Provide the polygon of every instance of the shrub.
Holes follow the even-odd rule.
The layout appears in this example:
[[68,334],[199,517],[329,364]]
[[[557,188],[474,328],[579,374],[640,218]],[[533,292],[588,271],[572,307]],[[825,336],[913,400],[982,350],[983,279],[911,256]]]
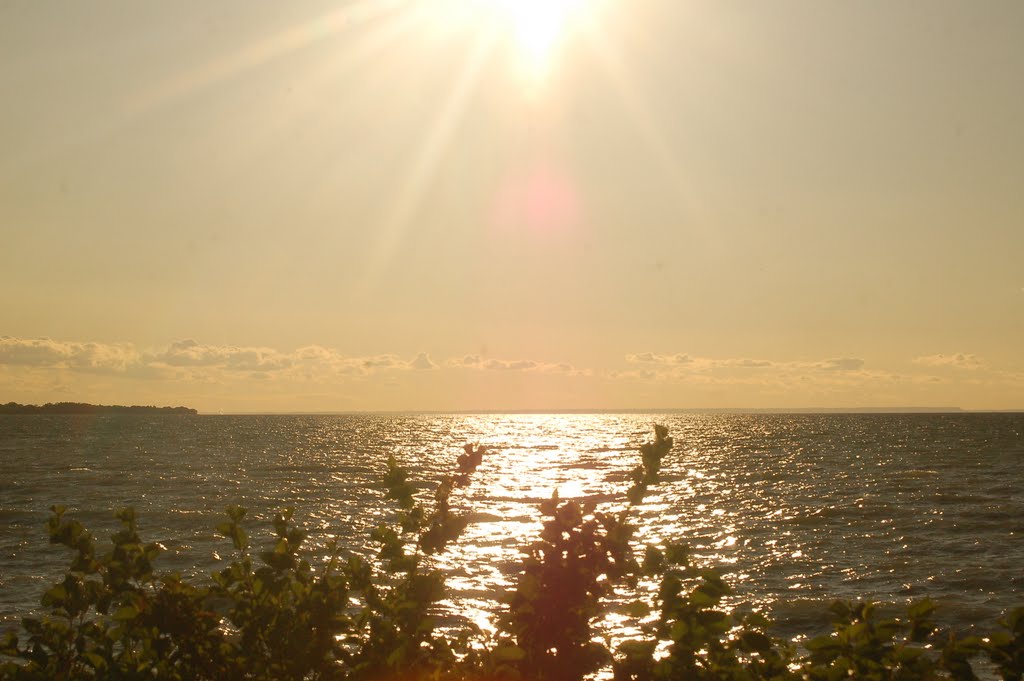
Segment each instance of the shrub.
[[[175,574],[156,575],[153,566],[160,546],[141,541],[132,509],[117,513],[123,528],[111,537],[112,548],[100,554],[91,533],[56,506],[48,524],[50,541],[69,548],[72,558],[64,577],[41,596],[48,615],[23,619],[24,640],[10,631],[0,645],[0,679],[74,681],[88,679],[400,681],[490,680],[577,681],[603,671],[618,681],[802,679],[808,681],[974,679],[973,661],[984,658],[1003,679],[1020,681],[1024,667],[1024,607],[1008,613],[990,636],[961,638],[937,628],[930,618],[936,605],[927,600],[912,604],[903,617],[882,617],[872,603],[833,603],[834,632],[807,641],[802,650],[770,635],[771,622],[761,614],[732,612],[721,606],[731,589],[717,572],[692,565],[686,545],[634,547],[631,510],[658,481],[661,463],[674,444],[663,426],[655,426],[655,441],[644,444],[626,496],[631,506],[617,515],[555,496],[540,508],[545,519],[538,539],[528,546],[493,641],[471,626],[458,635],[438,635],[434,615],[445,592],[445,573],[431,568],[428,558],[458,539],[469,518],[452,510],[451,497],[482,464],[487,449],[467,444],[452,474],[439,481],[429,507],[417,502],[406,470],[391,456],[382,480],[388,498],[397,505],[391,522],[375,528],[370,537],[378,548],[376,561],[343,556],[337,544],[319,571],[301,556],[305,533],[294,525],[290,508],[274,517],[271,546],[254,557],[243,522],[246,509],[231,507],[217,531],[231,541],[235,558],[206,585],[192,584]],[[611,651],[594,634],[614,589],[633,594],[628,611],[639,619],[657,612],[645,626],[646,636]],[[641,576],[661,580],[653,597],[636,590]]]

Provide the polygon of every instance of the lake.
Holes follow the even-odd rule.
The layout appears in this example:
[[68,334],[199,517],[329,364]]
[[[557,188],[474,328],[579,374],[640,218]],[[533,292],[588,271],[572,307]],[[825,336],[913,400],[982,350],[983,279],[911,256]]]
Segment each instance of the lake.
[[[16,627],[22,615],[38,609],[39,596],[66,563],[64,550],[47,545],[45,526],[51,504],[63,504],[104,542],[116,524],[111,511],[128,504],[138,509],[142,537],[166,547],[157,568],[204,575],[232,558],[231,546],[213,530],[229,503],[247,506],[254,543],[269,537],[269,519],[278,508],[294,507],[314,558],[323,558],[326,542],[337,536],[352,553],[369,552],[368,531],[395,513],[379,484],[389,453],[409,468],[425,500],[468,442],[480,443],[491,450],[467,487],[457,490],[452,500],[473,519],[463,537],[437,560],[448,573],[447,619],[454,627],[463,616],[486,627],[500,607],[497,598],[513,584],[522,548],[540,533],[539,503],[557,489],[561,497],[591,500],[605,510],[624,509],[629,470],[639,462],[637,446],[653,437],[652,423],[665,423],[677,445],[664,462],[662,478],[634,514],[641,543],[688,541],[699,564],[719,567],[738,591],[730,603],[764,609],[778,621],[777,634],[799,638],[825,627],[824,605],[836,598],[864,597],[897,604],[928,595],[940,603],[939,620],[963,630],[976,622],[990,627],[998,614],[1024,600],[1024,414],[642,414],[594,414],[250,416],[0,416],[0,519],[0,628]],[[630,635],[637,623],[615,616],[604,625],[613,638]]]

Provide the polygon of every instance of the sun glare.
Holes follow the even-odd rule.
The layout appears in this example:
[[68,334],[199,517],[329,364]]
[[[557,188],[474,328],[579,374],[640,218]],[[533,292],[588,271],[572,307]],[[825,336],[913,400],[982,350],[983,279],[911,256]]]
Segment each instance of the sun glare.
[[528,80],[536,82],[542,81],[549,71],[554,54],[569,28],[574,17],[581,9],[586,0],[481,0],[496,14],[499,21],[511,35],[518,53],[519,64]]

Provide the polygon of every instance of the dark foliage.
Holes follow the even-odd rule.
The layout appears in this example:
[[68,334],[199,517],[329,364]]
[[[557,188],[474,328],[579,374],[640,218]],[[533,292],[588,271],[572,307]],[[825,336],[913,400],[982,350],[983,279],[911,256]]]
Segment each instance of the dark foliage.
[[[973,665],[983,661],[1005,680],[1020,681],[1024,667],[1024,607],[1007,613],[991,635],[962,637],[938,629],[931,619],[936,605],[927,600],[912,604],[901,617],[882,616],[872,603],[833,603],[834,632],[807,641],[801,650],[770,635],[770,621],[761,614],[722,606],[731,589],[716,572],[694,566],[684,545],[634,547],[630,510],[613,515],[554,496],[540,508],[545,518],[539,538],[528,547],[493,640],[470,625],[462,635],[438,634],[434,614],[445,593],[445,575],[432,567],[431,557],[459,538],[468,516],[453,509],[452,496],[482,464],[487,449],[467,444],[452,473],[439,482],[428,506],[418,500],[406,470],[391,456],[382,480],[387,496],[396,506],[392,521],[374,529],[370,537],[378,548],[376,561],[343,556],[336,545],[318,570],[302,557],[303,531],[293,524],[291,509],[275,516],[269,546],[254,554],[244,525],[245,509],[232,506],[217,530],[234,546],[235,558],[205,586],[153,571],[160,546],[141,540],[131,508],[117,513],[123,527],[102,552],[87,530],[56,506],[48,525],[50,542],[67,547],[72,557],[64,577],[42,595],[47,616],[24,618],[22,633],[9,632],[0,645],[0,680],[209,680],[410,681],[483,680],[577,681],[608,670],[617,681],[720,680],[737,681],[776,680],[832,681],[860,679],[903,681],[976,678]],[[627,612],[642,622],[646,636],[609,651],[595,632],[614,590],[636,596]],[[627,496],[631,506],[642,503],[673,444],[664,426],[655,426],[655,441],[643,445]],[[641,578],[661,581],[653,600],[635,589]]]
[[182,406],[175,407],[100,405],[70,402],[48,403],[41,405],[24,405],[13,402],[0,405],[0,414],[34,414],[67,415],[120,414],[135,415],[197,415],[197,410]]

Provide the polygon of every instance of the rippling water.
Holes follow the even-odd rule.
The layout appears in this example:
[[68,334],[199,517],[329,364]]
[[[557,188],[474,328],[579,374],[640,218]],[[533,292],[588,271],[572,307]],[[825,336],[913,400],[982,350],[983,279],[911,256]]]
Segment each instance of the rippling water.
[[[157,568],[204,574],[231,558],[230,544],[212,531],[227,504],[249,508],[254,541],[270,528],[265,521],[279,508],[291,506],[310,534],[310,547],[321,554],[330,536],[342,537],[353,552],[365,550],[368,531],[394,511],[378,484],[389,452],[410,468],[425,494],[452,467],[465,442],[480,442],[493,451],[454,501],[473,516],[467,533],[440,559],[450,575],[450,611],[484,624],[499,607],[495,598],[513,583],[521,547],[540,533],[539,502],[558,488],[561,497],[591,498],[609,509],[624,506],[628,472],[638,461],[637,446],[652,436],[652,422],[666,423],[677,444],[639,513],[640,541],[686,540],[700,563],[721,567],[739,593],[733,600],[769,610],[779,622],[779,635],[795,636],[822,627],[823,602],[861,596],[894,603],[929,595],[941,603],[944,622],[962,628],[973,622],[992,623],[999,613],[1024,601],[1024,414],[895,415],[424,415],[127,417],[123,416],[0,416],[0,598],[0,630],[36,608],[43,589],[67,562],[61,549],[47,545],[44,526],[50,504],[63,503],[102,540],[115,525],[110,510],[130,504],[140,511],[140,534],[167,547]],[[631,623],[612,617],[611,634],[629,634]]]

